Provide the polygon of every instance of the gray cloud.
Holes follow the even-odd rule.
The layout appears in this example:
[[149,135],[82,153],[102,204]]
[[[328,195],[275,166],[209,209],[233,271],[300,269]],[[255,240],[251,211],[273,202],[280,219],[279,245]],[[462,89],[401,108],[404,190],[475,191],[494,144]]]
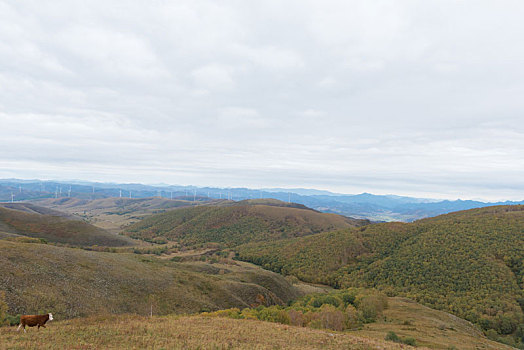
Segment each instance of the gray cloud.
[[523,21],[524,4],[517,1],[377,1],[304,1],[247,3],[239,1],[115,2],[51,1],[44,6],[37,1],[0,2],[0,177],[79,178],[98,180],[153,182],[223,186],[314,187],[345,192],[367,192],[471,198],[524,198],[524,67]]

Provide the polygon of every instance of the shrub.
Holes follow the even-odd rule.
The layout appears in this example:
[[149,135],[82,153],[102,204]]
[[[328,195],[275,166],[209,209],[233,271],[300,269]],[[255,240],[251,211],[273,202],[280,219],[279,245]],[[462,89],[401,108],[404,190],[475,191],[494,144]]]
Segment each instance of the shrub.
[[386,336],[385,339],[385,340],[389,341],[398,342],[400,341],[400,339],[395,332],[391,331],[389,331]]
[[327,304],[335,306],[333,307],[338,307],[341,303],[341,301],[337,298],[331,295],[319,295],[311,299],[311,305],[316,308],[320,308],[321,306]]
[[15,316],[11,315],[8,314],[6,318],[7,324],[7,325],[11,326],[15,326],[20,324],[20,317],[21,315],[19,314]]
[[387,296],[380,294],[373,294],[364,296],[358,300],[358,308],[365,322],[374,322],[379,314],[381,314],[383,310],[387,307]]
[[407,345],[416,346],[416,339],[412,338],[413,337],[400,338],[395,332],[391,331],[389,331],[386,336],[384,340],[391,341],[399,343],[402,343]]
[[246,308],[242,310],[241,314],[241,318],[248,319],[258,319],[257,316],[257,310],[248,308]]
[[365,322],[370,323],[368,322],[373,322],[376,320],[378,313],[378,306],[370,299],[365,299],[360,303],[359,308],[359,310],[361,314],[364,321]]
[[322,307],[319,313],[319,317],[321,328],[330,329],[338,331],[341,331],[345,329],[346,322],[346,318],[344,313],[331,305],[326,304],[322,306]]
[[346,308],[345,313],[346,329],[350,329],[356,327],[359,323],[358,317],[358,313],[356,309],[353,305],[348,305]]
[[290,320],[290,324],[296,326],[305,326],[305,321],[304,316],[302,312],[297,310],[292,309],[287,311]]
[[488,329],[485,334],[487,338],[491,340],[498,341],[499,337],[499,334],[493,329]]
[[415,339],[411,337],[405,337],[407,338],[403,338],[402,337],[401,342],[407,345],[416,346],[416,339]]
[[287,312],[284,310],[271,306],[273,307],[264,308],[257,312],[257,318],[260,320],[278,323],[286,324],[290,324],[290,318]]
[[356,297],[354,294],[347,292],[341,295],[342,300],[345,306],[352,305],[354,305]]

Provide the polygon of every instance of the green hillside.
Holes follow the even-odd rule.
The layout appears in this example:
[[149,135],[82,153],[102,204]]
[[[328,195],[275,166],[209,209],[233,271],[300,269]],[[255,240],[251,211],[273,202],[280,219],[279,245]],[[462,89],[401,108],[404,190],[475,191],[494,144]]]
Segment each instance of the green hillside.
[[44,239],[49,242],[68,244],[74,246],[91,246],[95,245],[104,246],[112,246],[114,247],[132,245],[131,240],[126,237],[113,234],[78,219],[72,219],[65,214],[60,216],[53,211],[43,208],[38,212],[39,208],[35,206],[22,206],[18,210],[0,207],[0,231],[12,234]]
[[270,304],[282,304],[302,294],[280,275],[254,267],[249,268],[235,265],[208,265],[207,269],[187,263],[183,264],[144,256],[124,253],[105,253],[34,243],[24,243],[0,240],[0,290],[5,292],[10,315],[52,312],[63,318],[101,314],[124,313],[149,314],[152,303],[155,314],[188,313],[232,307],[247,307],[256,301],[259,294]]
[[241,202],[235,205],[221,206],[202,206],[190,208],[182,208],[149,217],[125,229],[124,233],[131,237],[146,240],[153,240],[159,237],[179,242],[186,245],[213,242],[222,243],[228,246],[234,246],[249,242],[272,241],[278,239],[301,236],[343,228],[359,226],[367,223],[367,221],[348,218],[338,215],[321,213],[308,209],[291,207],[284,205],[276,205],[278,201],[272,201],[271,205],[247,204]]
[[465,211],[422,220],[409,224],[396,223],[376,224],[354,229],[350,229],[285,240],[275,243],[248,244],[237,248],[240,259],[252,262],[277,272],[294,275],[305,281],[325,283],[338,287],[360,286],[378,288],[392,295],[406,296],[438,309],[446,310],[480,325],[486,330],[494,329],[500,334],[512,334],[522,337],[524,332],[523,319],[524,293],[524,206],[499,206]]

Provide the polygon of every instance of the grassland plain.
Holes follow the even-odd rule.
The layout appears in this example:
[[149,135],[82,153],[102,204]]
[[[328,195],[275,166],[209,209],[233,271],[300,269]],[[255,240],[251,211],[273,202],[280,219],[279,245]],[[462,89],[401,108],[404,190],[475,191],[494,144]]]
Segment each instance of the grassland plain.
[[148,217],[142,221],[130,226],[125,229],[124,233],[136,239],[153,240],[160,238],[172,240],[188,245],[212,242],[221,243],[227,246],[234,246],[245,243],[251,242],[272,241],[284,238],[302,236],[344,228],[360,226],[369,222],[365,220],[357,220],[334,214],[319,213],[310,209],[298,208],[281,205],[263,205],[248,201],[226,206],[202,206],[191,208],[183,208]]
[[180,263],[128,253],[106,253],[34,243],[25,243],[0,240],[0,290],[5,291],[10,315],[53,312],[64,318],[111,313],[125,313],[148,314],[152,304],[155,314],[188,313],[232,307],[247,307],[256,301],[257,295],[261,294],[269,304],[284,303],[299,296],[301,292],[280,275],[256,267],[246,268],[225,266],[204,268],[193,267],[190,263]]
[[0,327],[0,349],[144,349],[286,349],[410,349],[413,347],[351,334],[298,327],[254,320],[238,320],[226,318],[214,318],[198,316],[169,316],[149,318],[135,315],[112,315],[49,322],[47,328],[39,330],[29,329],[26,334],[17,332],[14,327]]
[[129,246],[133,244],[129,238],[111,233],[105,230],[78,219],[73,219],[64,215],[59,215],[53,211],[49,212],[44,208],[39,208],[35,206],[25,206],[15,209],[0,207],[0,230],[7,233],[44,239],[50,242],[66,244],[74,246],[91,246],[95,245],[115,247],[124,246]]
[[240,259],[249,261],[285,275],[293,275],[305,281],[328,284],[338,287],[360,287],[375,288],[385,291],[390,295],[406,296],[438,309],[445,310],[478,324],[486,331],[494,329],[501,335],[513,334],[519,343],[524,329],[523,320],[524,294],[524,206],[498,206],[453,213],[408,224],[398,223],[373,224],[359,228],[319,234],[271,243],[248,244],[237,248]]

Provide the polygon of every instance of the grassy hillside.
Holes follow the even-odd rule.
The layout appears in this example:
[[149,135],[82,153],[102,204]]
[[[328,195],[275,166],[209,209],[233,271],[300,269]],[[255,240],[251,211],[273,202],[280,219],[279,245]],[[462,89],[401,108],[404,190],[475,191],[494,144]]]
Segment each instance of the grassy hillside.
[[387,291],[391,295],[401,295],[410,297],[436,308],[448,311],[481,325],[485,330],[494,329],[501,334],[515,334],[520,337],[523,332],[524,236],[524,206],[498,206],[454,213],[409,224],[395,223],[379,224],[281,241],[277,243],[249,244],[237,248],[240,259],[253,262],[275,271],[294,275],[306,281],[324,283],[339,287],[356,286],[373,287]]
[[221,204],[228,201],[215,200],[192,202],[194,201],[176,199],[172,200],[164,198],[155,197],[143,198],[103,198],[94,200],[66,197],[68,198],[51,198],[32,201],[37,205],[67,213],[80,217],[92,224],[115,233],[121,232],[122,227],[139,221],[146,217],[176,208],[212,204]]
[[206,269],[145,256],[123,253],[105,253],[33,243],[24,243],[0,240],[0,291],[5,291],[10,315],[54,312],[61,318],[112,313],[134,313],[147,315],[153,303],[154,314],[187,313],[231,307],[246,307],[255,302],[260,293],[269,304],[285,303],[301,294],[281,276],[255,267],[244,268],[240,266],[210,265]]
[[0,348],[17,349],[36,349],[47,348],[70,349],[219,349],[297,349],[407,349],[412,348],[381,340],[376,340],[366,337],[325,331],[252,320],[239,320],[224,318],[213,318],[197,316],[189,317],[172,316],[147,318],[133,315],[120,316],[96,317],[63,321],[51,321],[46,328],[39,331],[32,329],[25,334],[16,332],[14,328],[0,327]]
[[[427,308],[407,299],[397,298],[388,298],[389,307],[383,312],[384,317],[373,323],[368,323],[356,330],[341,332],[328,329],[316,329],[288,324],[265,322],[249,318],[239,319],[231,318],[233,310],[224,310],[218,314],[231,315],[227,318],[209,315],[183,316],[155,316],[151,318],[137,315],[109,315],[63,320],[62,315],[55,314],[55,320],[48,323],[45,330],[28,329],[27,334],[16,332],[15,327],[0,327],[0,348],[17,349],[57,348],[64,349],[80,348],[93,349],[141,348],[222,349],[409,349],[413,347],[385,340],[388,332],[394,332],[402,339],[415,338],[418,349],[478,349],[495,350],[510,349],[510,347],[486,339],[479,331],[468,322],[446,313]],[[264,308],[258,308],[260,313],[264,313]],[[252,313],[258,309],[250,309]]]
[[94,245],[107,246],[122,246],[131,245],[131,241],[127,237],[116,235],[82,221],[62,216],[47,214],[55,214],[54,211],[49,212],[44,208],[39,208],[35,206],[16,207],[23,210],[8,209],[4,207],[0,207],[0,230],[9,233],[44,239],[50,242],[61,243],[76,246],[90,246]]
[[276,205],[277,201],[271,205],[247,204],[241,202],[231,206],[202,206],[191,208],[182,208],[149,217],[140,222],[126,228],[124,233],[134,238],[150,240],[160,237],[181,242],[187,245],[211,242],[223,243],[229,246],[250,242],[269,241],[291,237],[303,236],[335,229],[359,226],[368,222],[360,220],[356,220],[333,214],[324,214],[308,209],[298,208]]
[[364,335],[379,340],[390,340],[400,343],[438,349],[508,349],[512,347],[487,339],[479,328],[467,321],[445,312],[432,309],[421,305],[409,299],[396,297],[388,297],[374,290],[355,288],[332,291],[327,294],[312,294],[304,296],[284,307],[280,306],[260,307],[242,310],[236,309],[223,310],[202,314],[211,317],[225,317],[248,320],[255,319],[309,328],[324,329],[352,334]]
[[469,322],[448,313],[432,309],[421,305],[409,299],[395,297],[388,300],[389,306],[383,313],[384,318],[372,323],[365,324],[363,328],[351,333],[356,335],[369,337],[377,339],[385,339],[389,332],[393,332],[400,338],[411,338],[416,339],[417,346],[439,349],[454,349],[469,350],[486,349],[499,350],[512,348],[497,342],[491,341],[484,336],[480,330]]
[[66,218],[74,220],[81,220],[80,217],[63,212],[45,207],[36,205],[31,203],[21,202],[16,202],[14,203],[0,203],[0,207],[36,214],[45,215],[57,216]]

